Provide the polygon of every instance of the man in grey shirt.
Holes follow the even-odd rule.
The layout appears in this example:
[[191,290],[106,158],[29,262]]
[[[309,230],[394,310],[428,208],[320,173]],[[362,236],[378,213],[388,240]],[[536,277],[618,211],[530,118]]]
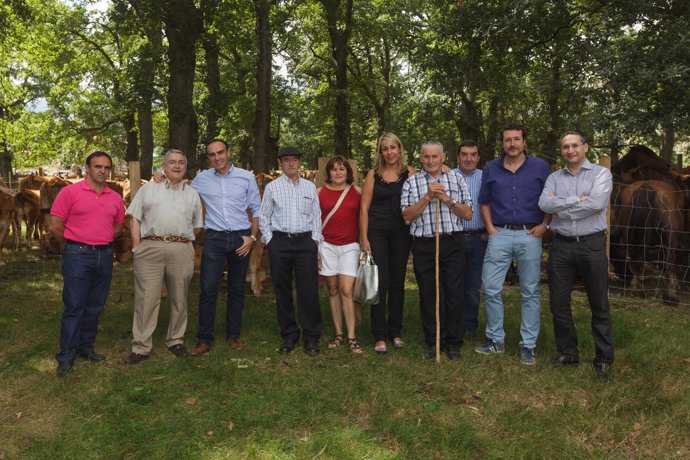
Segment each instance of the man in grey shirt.
[[554,367],[579,364],[577,333],[571,311],[570,298],[573,284],[577,276],[583,281],[592,313],[591,323],[596,353],[593,365],[600,380],[608,380],[613,360],[613,337],[608,295],[608,259],[606,253],[606,213],[612,188],[612,177],[609,169],[590,163],[586,158],[589,147],[582,133],[568,130],[561,138],[561,152],[567,166],[553,173],[548,177],[539,201],[539,207],[545,212],[553,215],[550,227],[555,234],[548,261],[548,273],[551,310],[553,317],[555,339],[559,355],[550,364]]

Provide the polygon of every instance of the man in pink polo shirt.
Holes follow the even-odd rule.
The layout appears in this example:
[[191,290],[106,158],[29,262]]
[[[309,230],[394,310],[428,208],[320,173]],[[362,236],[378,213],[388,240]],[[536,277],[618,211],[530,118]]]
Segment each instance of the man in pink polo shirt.
[[61,261],[61,272],[63,276],[63,296],[64,310],[61,322],[60,339],[60,352],[55,356],[58,362],[57,376],[69,375],[77,356],[93,362],[105,361],[105,356],[95,352],[93,346],[97,331],[99,314],[105,305],[111,281],[113,260],[112,242],[121,229],[125,216],[124,203],[121,196],[106,186],[106,181],[112,169],[112,158],[104,152],[96,151],[87,156],[85,170],[87,179],[61,189],[50,211],[49,226],[53,234],[65,243]]

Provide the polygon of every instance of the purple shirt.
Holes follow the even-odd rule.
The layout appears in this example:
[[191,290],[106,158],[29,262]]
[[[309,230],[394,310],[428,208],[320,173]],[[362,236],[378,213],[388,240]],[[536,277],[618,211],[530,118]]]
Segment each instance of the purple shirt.
[[525,161],[514,173],[505,168],[503,164],[505,153],[498,158],[487,163],[483,169],[481,188],[478,200],[480,204],[491,204],[491,214],[493,226],[498,226],[511,224],[516,225],[538,224],[542,223],[544,214],[538,205],[539,199],[545,183],[551,172],[548,164],[543,160],[530,155],[525,152],[526,157]]

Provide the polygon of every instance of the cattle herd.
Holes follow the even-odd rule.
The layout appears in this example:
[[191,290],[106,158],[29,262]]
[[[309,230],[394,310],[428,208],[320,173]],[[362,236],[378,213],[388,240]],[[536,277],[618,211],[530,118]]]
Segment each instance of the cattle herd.
[[[650,280],[664,280],[663,293],[664,301],[679,302],[680,281],[690,281],[689,257],[690,253],[690,240],[685,232],[690,226],[690,175],[676,172],[649,148],[642,146],[634,146],[612,168],[614,184],[611,200],[610,241],[610,258],[614,272],[623,282],[626,287],[643,293]],[[45,217],[61,188],[75,181],[54,176],[28,175],[18,180],[16,193],[12,194],[0,187],[0,267],[4,264],[2,252],[9,240],[17,251],[22,245],[30,248],[37,241],[45,257],[60,255],[60,243],[50,234]],[[255,296],[262,294],[262,284],[268,276],[268,261],[262,244],[258,244],[251,253],[247,279]],[[131,260],[131,242],[128,224],[116,238],[114,245],[115,258],[121,263]],[[108,180],[108,186],[123,196],[126,203],[130,201],[129,180]],[[256,178],[260,191],[280,173],[259,173]],[[196,269],[198,270],[203,242],[203,231],[196,243]],[[309,171],[307,177],[312,181],[316,171]],[[25,230],[23,243],[21,233],[22,223]],[[0,186],[5,185],[0,178]]]

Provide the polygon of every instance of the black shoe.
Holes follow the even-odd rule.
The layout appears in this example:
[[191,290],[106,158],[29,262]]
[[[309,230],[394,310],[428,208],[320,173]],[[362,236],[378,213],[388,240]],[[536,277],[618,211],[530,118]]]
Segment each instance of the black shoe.
[[177,344],[168,348],[169,351],[174,355],[178,357],[184,357],[188,355],[188,352],[186,348],[183,344]]
[[138,364],[145,360],[149,358],[149,356],[136,353],[132,352],[125,360],[125,363],[131,365]]
[[610,363],[602,362],[595,362],[594,366],[598,379],[602,381],[608,381],[611,371],[612,371],[612,367]]
[[320,352],[319,346],[317,342],[306,342],[304,346],[304,350],[307,355],[312,356],[317,356]]
[[436,347],[434,346],[427,346],[424,351],[423,355],[425,359],[431,360],[435,359],[436,355]]
[[572,365],[577,366],[579,363],[579,358],[572,355],[560,354],[555,358],[550,361],[549,364],[552,367],[559,367]]
[[73,366],[73,360],[68,361],[64,362],[59,362],[58,365],[56,373],[57,373],[57,376],[62,377],[67,375],[72,372]]
[[281,346],[279,347],[277,351],[281,354],[285,355],[290,354],[295,347],[296,345],[296,341],[290,340],[285,340]]
[[457,349],[449,348],[447,352],[447,356],[449,360],[454,361],[460,360],[461,358],[461,354],[460,349]]
[[80,352],[79,357],[92,362],[102,362],[106,360],[106,356],[95,352],[95,351],[91,350],[91,351],[85,353],[81,353]]

